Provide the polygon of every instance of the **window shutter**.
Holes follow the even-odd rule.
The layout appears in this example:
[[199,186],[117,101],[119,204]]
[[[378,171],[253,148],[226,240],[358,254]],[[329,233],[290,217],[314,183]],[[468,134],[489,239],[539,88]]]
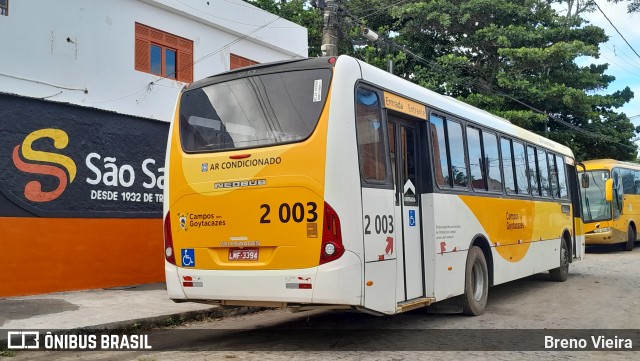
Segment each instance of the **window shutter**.
[[177,58],[177,80],[182,82],[191,83],[193,80],[193,58],[192,54],[179,51]]
[[135,70],[146,72],[150,72],[150,42],[139,38],[135,40]]
[[231,70],[252,65],[260,64],[259,63],[250,59],[239,56],[235,54],[231,53],[230,56],[230,70]]
[[176,52],[176,80],[183,82],[189,83],[193,81],[193,41],[135,22],[135,70],[151,73],[151,68],[150,49],[152,44],[161,47],[163,52],[163,60],[162,71],[164,77],[166,70],[166,56],[164,52],[168,49]]

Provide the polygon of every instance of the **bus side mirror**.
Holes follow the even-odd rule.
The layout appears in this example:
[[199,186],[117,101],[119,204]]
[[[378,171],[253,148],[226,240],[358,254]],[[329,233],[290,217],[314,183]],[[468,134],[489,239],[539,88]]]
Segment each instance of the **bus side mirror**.
[[581,187],[584,188],[589,188],[589,178],[588,174],[584,173],[582,173],[581,176]]
[[607,179],[605,182],[605,200],[609,202],[611,202],[613,199],[613,179]]

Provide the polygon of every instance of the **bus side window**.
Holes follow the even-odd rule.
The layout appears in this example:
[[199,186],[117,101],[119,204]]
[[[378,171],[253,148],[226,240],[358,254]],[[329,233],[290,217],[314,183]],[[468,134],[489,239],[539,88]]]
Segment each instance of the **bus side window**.
[[541,195],[545,197],[551,197],[552,193],[550,187],[551,183],[549,169],[547,162],[547,158],[546,153],[543,149],[537,148],[537,155],[539,171],[540,187],[541,191]]
[[634,171],[634,180],[635,194],[640,194],[640,171]]
[[559,187],[559,194],[560,198],[564,198],[564,199],[568,198],[568,189],[566,173],[566,165],[563,157],[559,155],[556,155],[556,164],[558,173]]
[[538,178],[538,168],[536,160],[536,153],[535,148],[531,146],[527,146],[527,154],[529,170],[529,176],[531,187],[531,194],[535,196],[541,196],[539,185]]
[[381,109],[381,105],[377,93],[363,88],[358,88],[356,93],[356,126],[358,146],[358,151],[361,175],[367,181],[371,183],[384,184],[387,179],[387,170],[385,153],[384,136],[382,124]]
[[484,191],[487,190],[486,183],[486,177],[484,163],[484,157],[482,153],[482,149],[480,137],[480,130],[476,128],[467,127],[467,133],[468,155],[470,169],[470,173],[472,189]]
[[558,176],[558,172],[555,160],[555,154],[551,153],[552,152],[547,152],[547,156],[549,169],[549,183],[551,194],[554,198],[560,198],[559,189]]
[[622,181],[621,170],[620,168],[614,168],[612,172],[613,186],[613,199],[614,219],[619,218],[623,210],[623,195],[624,193]]
[[624,194],[633,194],[635,193],[634,184],[634,171],[629,169],[621,169],[622,178]]
[[[398,183],[397,181],[396,164],[396,146],[395,142],[396,138],[395,134],[396,134],[396,123],[387,123],[388,127],[389,150],[391,163],[392,179],[392,183],[395,189]],[[396,191],[396,197],[399,195]],[[396,198],[397,203],[400,201]]]
[[432,114],[430,117],[430,129],[432,144],[432,150],[434,158],[434,169],[436,184],[441,187],[450,187],[449,178],[449,165],[446,148],[446,143],[444,125],[444,119],[438,116]]
[[484,164],[486,168],[488,190],[493,191],[502,192],[502,178],[500,170],[500,164],[497,139],[496,133],[483,132],[482,136],[484,148]]
[[516,192],[515,180],[514,176],[515,168],[513,162],[512,154],[511,149],[511,140],[506,138],[501,138],[501,144],[502,166],[504,174],[505,184],[505,190],[507,194],[515,194]]
[[462,127],[460,123],[451,120],[447,120],[447,130],[448,148],[450,153],[451,167],[451,176],[454,186],[467,188],[468,186],[467,162],[465,152]]
[[[527,161],[525,148],[524,144],[520,142],[514,141],[513,144],[513,150],[515,167],[516,175],[517,193],[523,195],[530,194],[529,177],[529,172],[527,168]],[[535,170],[535,160],[534,162],[534,172]]]

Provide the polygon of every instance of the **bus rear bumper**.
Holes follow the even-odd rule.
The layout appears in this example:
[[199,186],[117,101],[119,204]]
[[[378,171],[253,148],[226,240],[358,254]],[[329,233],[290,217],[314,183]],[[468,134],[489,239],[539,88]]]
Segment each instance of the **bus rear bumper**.
[[185,301],[204,302],[229,301],[240,306],[243,302],[248,305],[257,302],[289,303],[298,304],[322,304],[361,305],[362,297],[362,265],[360,259],[356,254],[347,251],[340,259],[315,267],[304,269],[274,270],[204,270],[178,267],[165,262],[167,289],[170,298],[178,302]]

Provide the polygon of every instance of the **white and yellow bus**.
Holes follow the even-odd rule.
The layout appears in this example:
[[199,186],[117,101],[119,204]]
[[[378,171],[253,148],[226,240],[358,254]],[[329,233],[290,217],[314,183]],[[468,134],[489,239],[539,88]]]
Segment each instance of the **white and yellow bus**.
[[476,315],[484,312],[489,287],[548,270],[554,280],[565,281],[571,261],[582,258],[584,247],[575,161],[570,149],[457,100],[433,92],[350,57],[342,56],[265,64],[221,74],[191,84],[180,95],[169,134],[164,210],[166,283],[170,299],[177,301],[211,302],[226,305],[256,305],[294,308],[350,308],[377,314],[394,314],[455,297],[466,313]]
[[584,172],[579,166],[582,182],[581,196],[582,200],[585,240],[587,245],[610,244],[621,244],[626,251],[631,251],[638,238],[638,227],[640,220],[640,164],[618,161],[611,159],[588,160],[580,164],[584,165]]

